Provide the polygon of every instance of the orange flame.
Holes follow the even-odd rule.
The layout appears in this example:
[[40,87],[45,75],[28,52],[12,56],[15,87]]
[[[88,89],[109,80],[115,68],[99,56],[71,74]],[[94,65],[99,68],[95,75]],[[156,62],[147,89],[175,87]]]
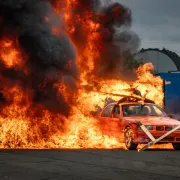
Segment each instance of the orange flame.
[[23,60],[24,62],[20,48],[19,49],[18,44],[16,40],[9,39],[5,38],[4,38],[0,40],[0,49],[1,49],[0,53],[0,57],[1,59],[7,67],[13,67],[18,65],[23,64]]
[[[13,103],[4,108],[3,112],[0,116],[0,147],[3,148],[125,148],[123,143],[122,145],[116,137],[110,137],[102,133],[96,118],[92,116],[91,112],[96,110],[96,104],[103,108],[107,95],[101,93],[97,90],[87,92],[83,87],[85,85],[89,85],[94,87],[94,83],[98,83],[101,91],[109,93],[115,93],[129,95],[130,92],[126,91],[131,85],[136,86],[138,85],[138,89],[144,94],[146,90],[150,90],[147,98],[151,99],[161,106],[163,106],[163,100],[162,79],[159,77],[155,77],[148,71],[153,69],[151,62],[137,69],[138,78],[136,81],[131,83],[120,80],[109,80],[97,79],[92,72],[95,70],[95,63],[100,55],[98,51],[101,47],[99,42],[101,42],[101,38],[97,31],[100,25],[89,20],[85,17],[86,21],[80,17],[76,17],[82,24],[84,29],[88,32],[87,42],[86,46],[81,49],[77,46],[78,54],[77,64],[80,70],[80,79],[77,83],[78,87],[78,91],[71,98],[72,92],[62,83],[54,85],[58,87],[60,92],[64,95],[66,102],[70,102],[72,98],[76,103],[71,108],[71,113],[68,119],[56,113],[52,113],[44,109],[41,106],[32,104],[30,94],[31,94],[30,90],[25,91],[17,86],[5,92],[5,96],[11,98],[12,95],[14,99]],[[4,39],[0,41],[0,55],[2,60],[6,66],[10,67],[23,64],[23,58],[20,50],[15,41]],[[76,2],[76,0],[67,0],[67,5],[64,10],[65,14],[64,18],[69,26],[69,35],[73,34],[76,30],[71,19],[71,8]],[[56,27],[51,31],[55,34],[59,31]],[[120,98],[112,95],[110,97],[117,101]],[[45,21],[50,21],[49,17],[45,17]],[[57,14],[60,14],[57,7],[56,9]],[[88,12],[86,16],[90,16]]]

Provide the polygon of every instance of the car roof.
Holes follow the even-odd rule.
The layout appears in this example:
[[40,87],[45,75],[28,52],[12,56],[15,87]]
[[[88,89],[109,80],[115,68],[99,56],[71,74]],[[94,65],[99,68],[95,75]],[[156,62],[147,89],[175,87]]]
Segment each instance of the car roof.
[[[114,102],[107,105],[113,104],[116,105],[116,104],[119,105],[117,104],[121,105],[132,104],[142,104],[142,102],[124,102],[122,103]],[[148,103],[144,102],[143,104],[155,104],[153,103]]]

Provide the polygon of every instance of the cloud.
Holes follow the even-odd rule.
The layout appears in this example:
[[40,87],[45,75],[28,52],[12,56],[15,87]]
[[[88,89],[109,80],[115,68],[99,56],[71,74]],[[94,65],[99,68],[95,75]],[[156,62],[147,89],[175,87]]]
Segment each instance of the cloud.
[[147,47],[154,47],[161,48],[163,47],[168,48],[173,51],[174,51],[180,55],[180,51],[177,47],[180,42],[180,35],[179,31],[180,27],[180,11],[179,9],[180,5],[180,1],[178,0],[168,1],[170,0],[153,0],[149,1],[141,0],[120,0],[118,1],[122,3],[128,7],[132,10],[133,20],[133,25],[132,27],[135,32],[139,35],[142,41],[142,46],[146,48]]

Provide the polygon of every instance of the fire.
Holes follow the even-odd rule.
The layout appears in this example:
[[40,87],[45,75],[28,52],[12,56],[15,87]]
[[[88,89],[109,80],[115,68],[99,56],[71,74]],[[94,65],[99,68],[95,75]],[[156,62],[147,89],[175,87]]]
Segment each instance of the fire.
[[52,29],[52,33],[55,35],[59,34],[60,32],[59,28],[57,27],[53,27]]
[[[104,78],[95,74],[100,71],[101,57],[101,53],[104,49],[103,37],[109,35],[100,33],[103,27],[99,22],[101,18],[102,14],[95,18],[91,12],[87,9],[84,17],[78,13],[74,18],[73,7],[80,5],[78,0],[66,0],[66,6],[60,6],[57,2],[53,10],[61,17],[63,11],[64,19],[67,25],[67,31],[77,51],[77,58],[76,62],[79,69],[79,77],[76,81],[77,90],[74,92],[62,81],[53,85],[58,90],[59,94],[62,94],[66,103],[69,104],[70,111],[70,115],[66,117],[57,112],[52,112],[46,109],[43,105],[34,103],[33,98],[34,98],[33,89],[22,88],[19,84],[12,87],[7,86],[3,91],[3,94],[6,99],[12,100],[4,106],[1,114],[0,115],[0,148],[125,148],[116,137],[110,137],[102,134],[98,121],[91,113],[96,110],[96,106],[99,105],[102,109],[107,97],[111,98],[115,100],[119,100],[119,97],[105,94],[103,93],[111,93],[128,95],[131,93],[126,90],[132,86],[137,87],[144,95],[148,89],[149,91],[147,98],[151,99],[161,106],[163,106],[163,100],[162,79],[159,77],[154,77],[150,72],[153,68],[151,63],[146,64],[137,69],[137,80],[132,82],[128,82],[121,79],[118,73],[116,79],[110,78]],[[20,47],[16,39],[4,38],[0,40],[0,53],[1,61],[9,68],[13,68],[17,66],[20,68],[24,68],[26,60]],[[81,43],[81,41],[76,39],[76,34],[78,31],[76,25],[77,22],[81,24],[82,38],[85,43]],[[56,35],[61,30],[57,27],[53,27],[51,30],[52,34]],[[119,8],[114,8],[113,12],[117,17],[119,13]],[[66,70],[72,66],[72,62],[70,59],[69,62],[65,67]],[[44,17],[44,21],[48,22],[52,19],[48,17]],[[86,86],[92,87],[92,90],[86,90]],[[43,87],[47,85],[46,80],[41,89],[43,92]],[[44,96],[46,96],[48,92],[44,92]],[[102,32],[106,32],[105,28]]]
[[22,57],[23,55],[19,47],[18,42],[14,39],[3,38],[1,39],[0,40],[0,49],[1,49],[0,53],[0,57],[4,64],[8,67],[18,66],[18,65],[23,63],[23,57]]

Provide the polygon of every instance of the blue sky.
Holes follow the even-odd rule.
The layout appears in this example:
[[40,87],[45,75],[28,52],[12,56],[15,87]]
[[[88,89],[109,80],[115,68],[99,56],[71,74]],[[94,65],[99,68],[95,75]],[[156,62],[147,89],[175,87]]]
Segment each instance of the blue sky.
[[119,2],[131,9],[133,19],[132,28],[139,36],[141,40],[141,47],[146,48],[160,48],[160,49],[164,47],[175,52],[179,55],[180,55],[180,0],[116,0]]

